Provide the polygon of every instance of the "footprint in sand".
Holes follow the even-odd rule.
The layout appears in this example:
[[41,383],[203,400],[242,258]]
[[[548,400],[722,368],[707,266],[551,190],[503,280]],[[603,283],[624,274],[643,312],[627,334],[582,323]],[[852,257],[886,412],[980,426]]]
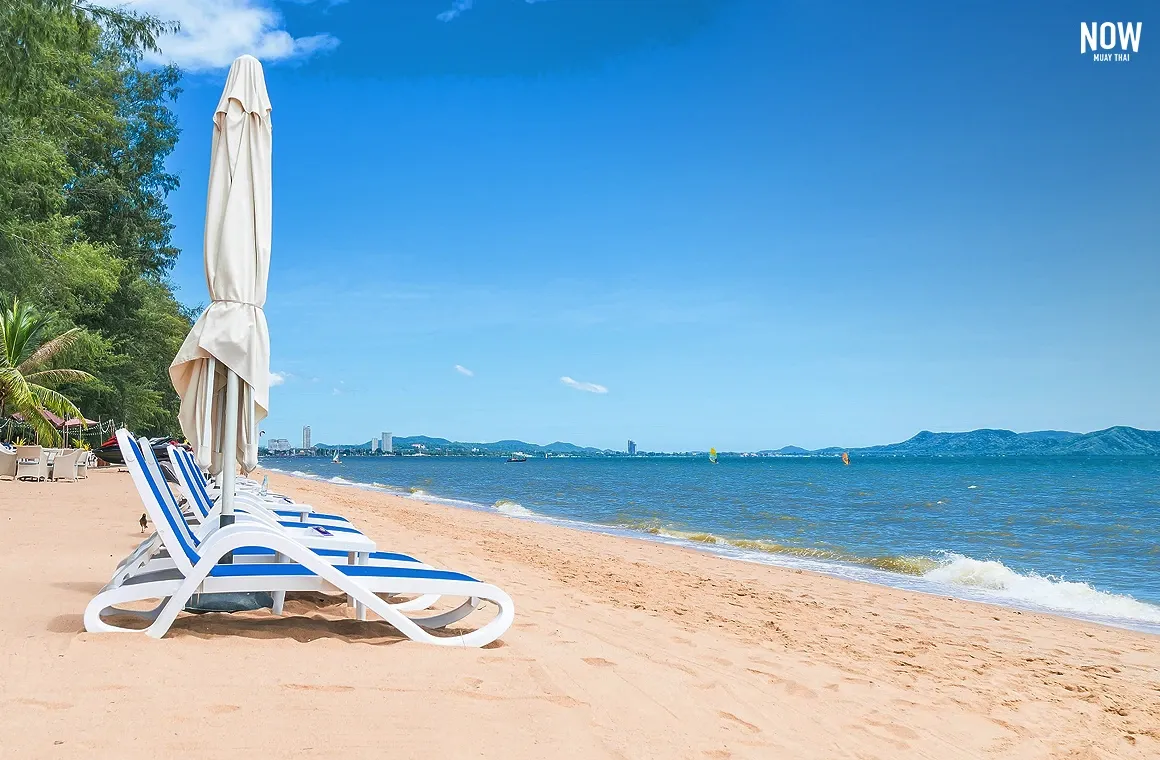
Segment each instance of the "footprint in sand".
[[212,705],[208,707],[209,712],[216,714],[226,714],[235,712],[241,709],[239,705],[225,704],[219,704],[215,705]]
[[718,711],[719,716],[743,728],[752,733],[761,733],[761,729],[756,725],[742,719],[731,713],[723,711]]
[[595,657],[589,658],[582,658],[582,661],[591,666],[598,667],[612,667],[616,664],[603,658]]
[[47,710],[64,710],[73,707],[73,703],[48,701],[31,698],[22,698],[13,700],[18,703]]

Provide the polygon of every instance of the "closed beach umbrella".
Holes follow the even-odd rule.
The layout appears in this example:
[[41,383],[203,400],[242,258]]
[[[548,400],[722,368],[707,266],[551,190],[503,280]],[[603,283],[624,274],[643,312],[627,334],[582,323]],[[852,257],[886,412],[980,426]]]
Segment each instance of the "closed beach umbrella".
[[234,60],[214,116],[204,240],[205,271],[211,302],[191,330],[170,367],[171,380],[181,399],[179,420],[200,464],[221,475],[223,525],[232,521],[233,481],[237,463],[247,472],[257,467],[257,423],[267,415],[269,390],[269,334],[264,312],[271,243],[271,107],[260,62],[249,55]]

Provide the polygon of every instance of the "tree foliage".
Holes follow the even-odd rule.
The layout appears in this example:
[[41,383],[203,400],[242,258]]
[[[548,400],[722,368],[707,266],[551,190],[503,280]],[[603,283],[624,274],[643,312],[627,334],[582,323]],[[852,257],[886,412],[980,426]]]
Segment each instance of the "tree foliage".
[[173,67],[143,68],[138,64],[168,26],[151,17],[74,0],[1,0],[0,5],[0,300],[10,303],[15,296],[47,315],[49,332],[72,334],[69,363],[95,377],[93,382],[76,383],[63,376],[53,378],[58,390],[75,401],[88,417],[111,417],[142,433],[177,433],[177,401],[166,370],[190,325],[190,316],[174,297],[166,279],[178,253],[170,240],[172,225],[165,198],[178,184],[177,177],[165,170],[165,162],[180,134],[169,104],[178,96],[180,73]]

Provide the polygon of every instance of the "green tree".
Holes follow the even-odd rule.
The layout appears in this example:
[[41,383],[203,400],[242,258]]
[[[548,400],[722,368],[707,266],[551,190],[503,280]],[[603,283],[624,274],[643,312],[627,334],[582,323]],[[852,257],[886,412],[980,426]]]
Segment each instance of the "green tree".
[[178,96],[179,71],[170,67],[142,70],[138,65],[144,52],[157,49],[156,38],[170,26],[152,17],[75,0],[0,0],[0,303],[16,297],[35,306],[62,330],[78,326],[70,353],[76,366],[94,377],[93,382],[63,384],[62,389],[91,416],[112,417],[143,433],[176,433],[178,400],[170,385],[166,369],[191,323],[191,316],[175,299],[166,279],[179,251],[169,242],[172,226],[165,199],[178,181],[164,166],[180,134],[169,104]]
[[0,308],[0,418],[18,413],[35,429],[41,440],[54,446],[63,439],[43,412],[47,410],[66,419],[82,417],[76,405],[61,393],[44,385],[91,380],[91,375],[84,371],[53,366],[55,361],[80,337],[81,328],[73,328],[49,339],[50,320],[28,304],[14,298],[11,308]]

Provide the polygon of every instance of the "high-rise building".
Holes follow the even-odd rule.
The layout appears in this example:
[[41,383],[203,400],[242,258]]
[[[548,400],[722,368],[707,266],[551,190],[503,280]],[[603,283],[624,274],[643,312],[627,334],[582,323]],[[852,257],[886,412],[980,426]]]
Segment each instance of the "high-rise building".
[[379,446],[380,442],[379,439],[372,438],[370,442],[370,453],[374,453],[379,450]]
[[302,449],[309,449],[312,447],[311,432],[311,427],[307,425],[302,428]]
[[381,443],[380,447],[382,452],[387,453],[393,453],[393,434],[390,432],[382,432]]
[[637,451],[637,447],[636,442],[630,439],[627,442],[627,451],[628,455],[632,456],[636,455]]
[[268,441],[268,451],[271,453],[281,453],[289,451],[291,448],[290,443],[288,439],[273,438]]

